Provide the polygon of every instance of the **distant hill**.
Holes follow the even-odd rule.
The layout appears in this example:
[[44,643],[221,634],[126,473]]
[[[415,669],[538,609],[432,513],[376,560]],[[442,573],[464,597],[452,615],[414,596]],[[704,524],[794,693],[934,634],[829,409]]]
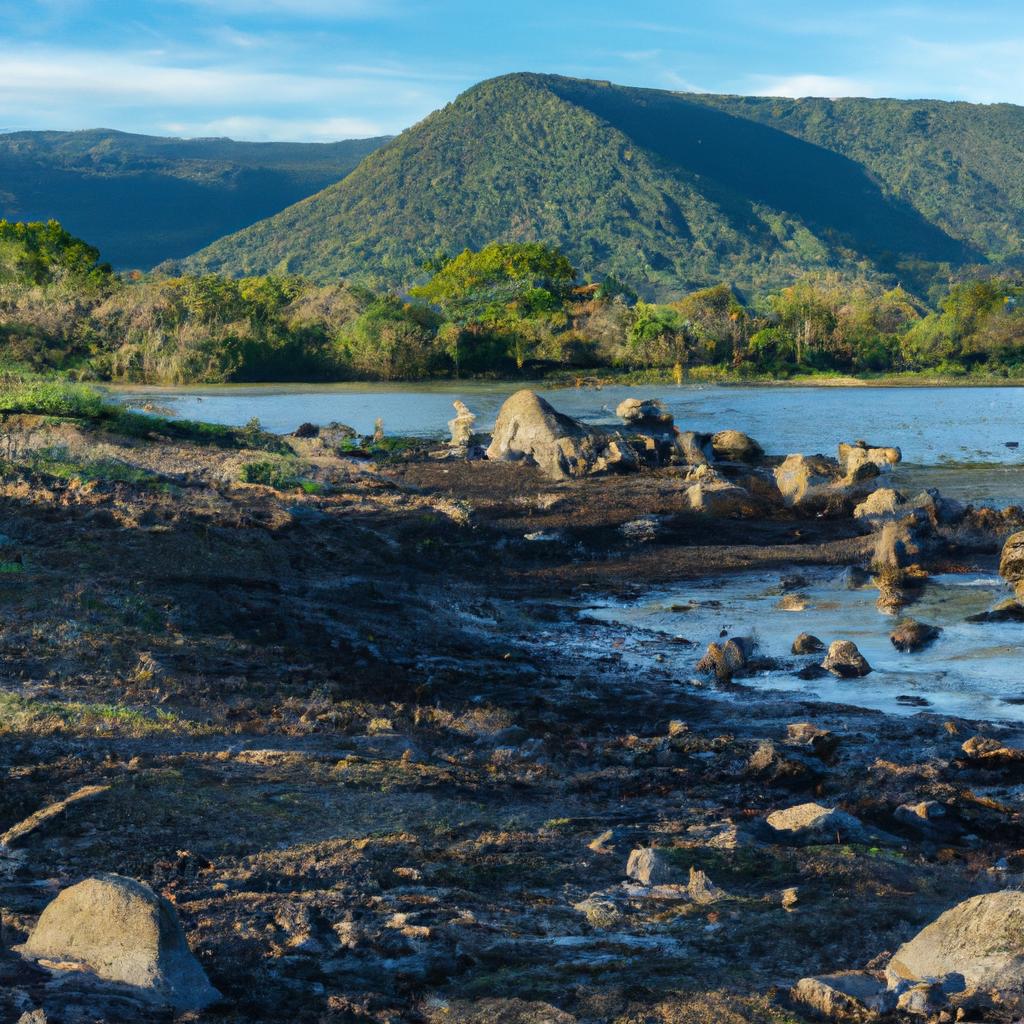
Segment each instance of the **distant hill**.
[[961,266],[1021,259],[1024,244],[1024,107],[890,100],[780,100],[682,94],[546,75],[516,74],[482,82],[372,154],[347,178],[259,223],[214,243],[184,262],[186,267],[239,274],[285,269],[327,280],[339,275],[404,287],[420,276],[421,262],[439,249],[453,252],[495,240],[538,240],[560,245],[580,268],[596,274],[612,273],[655,297],[726,280],[753,295],[784,285],[805,271],[825,268],[884,275],[921,291]]
[[220,139],[185,140],[129,134],[104,129],[72,132],[23,132],[0,134],[0,218],[19,221],[58,219],[68,230],[98,246],[103,258],[118,268],[148,269],[163,260],[185,256],[218,238],[275,213],[347,175],[362,158],[388,140],[379,138],[322,144],[251,143]]

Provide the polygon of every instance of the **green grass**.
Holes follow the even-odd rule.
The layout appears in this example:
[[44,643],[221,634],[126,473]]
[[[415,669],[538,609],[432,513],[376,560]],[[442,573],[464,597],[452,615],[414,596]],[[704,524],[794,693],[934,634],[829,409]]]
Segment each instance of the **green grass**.
[[70,733],[82,735],[128,736],[133,737],[173,734],[199,735],[209,730],[204,727],[161,709],[151,713],[119,704],[69,702],[27,698],[13,693],[0,693],[0,735],[30,734],[35,735],[52,735],[58,733]]
[[287,454],[291,450],[281,438],[256,426],[237,428],[197,421],[181,420],[135,412],[109,400],[95,388],[54,378],[36,377],[24,373],[8,372],[0,377],[0,414],[32,414],[62,419],[83,420],[110,433],[141,438],[166,437],[202,445],[236,449],[249,448]]
[[323,485],[305,476],[309,469],[304,463],[282,459],[247,463],[241,468],[240,477],[243,483],[258,484],[268,486],[280,491],[286,491],[300,489],[307,494],[318,494],[323,492]]
[[66,481],[77,480],[81,482],[120,483],[159,489],[166,489],[170,486],[161,476],[148,470],[116,459],[108,458],[80,460],[74,457],[63,447],[54,447],[35,452],[14,464],[6,464],[5,468],[16,469],[21,468],[32,473]]

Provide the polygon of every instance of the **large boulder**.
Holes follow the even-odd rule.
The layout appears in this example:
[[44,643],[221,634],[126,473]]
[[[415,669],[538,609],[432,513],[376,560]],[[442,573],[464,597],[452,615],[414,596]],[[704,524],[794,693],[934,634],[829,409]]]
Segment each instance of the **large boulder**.
[[898,948],[887,966],[886,974],[891,989],[924,982],[943,982],[947,992],[961,991],[992,996],[1007,1007],[1024,1005],[1024,891],[1005,890],[971,898],[946,911],[909,941]]
[[906,503],[905,497],[893,488],[879,488],[873,492],[862,502],[854,508],[854,518],[867,521],[872,524],[899,516]]
[[899,625],[890,635],[890,641],[897,650],[906,653],[916,652],[935,641],[942,632],[941,628],[913,620],[907,620]]
[[761,460],[764,454],[762,447],[754,440],[744,433],[734,430],[725,430],[714,434],[711,442],[714,455],[717,459],[724,461],[746,463],[755,463]]
[[866,463],[871,463],[881,469],[885,469],[902,461],[901,449],[893,446],[875,446],[861,439],[852,444],[840,443],[838,447],[838,453],[839,461],[845,471],[850,473]]
[[628,878],[645,886],[669,884],[677,880],[677,873],[672,864],[663,853],[654,848],[640,847],[631,851],[627,860],[626,873]]
[[661,401],[651,399],[643,400],[635,398],[627,398],[620,403],[616,409],[616,416],[623,420],[626,425],[633,427],[671,429],[673,422],[673,417]]
[[1001,576],[1009,582],[1014,588],[1018,598],[1024,602],[1024,531],[1011,535],[1004,544],[1001,555],[999,569]]
[[728,480],[708,465],[699,465],[688,471],[686,477],[688,485],[686,489],[686,498],[691,510],[712,515],[732,515],[740,513],[751,507],[751,495],[746,489]]
[[97,875],[62,891],[44,910],[26,942],[16,949],[24,958],[76,965],[88,970],[101,979],[130,986],[181,1012],[200,1011],[220,998],[190,950],[173,906],[142,882],[114,874]]
[[853,641],[837,640],[831,644],[821,667],[841,678],[853,678],[866,676],[873,670]]
[[878,467],[868,462],[851,473],[845,472],[837,461],[821,455],[790,454],[774,471],[775,484],[785,505],[807,511],[838,513],[847,512],[864,500],[877,486]]
[[691,431],[677,433],[675,437],[676,460],[684,464],[692,466],[709,465],[713,460],[712,435]]
[[812,802],[792,806],[767,815],[766,822],[771,835],[778,841],[799,844],[816,844],[848,842],[864,835],[863,827],[857,818],[841,810]]
[[878,1014],[890,1011],[895,1006],[896,1000],[892,993],[888,992],[884,981],[865,971],[844,971],[831,974],[803,978],[790,991],[790,998],[797,1004],[826,1019],[847,1021],[856,1024],[877,1019]]

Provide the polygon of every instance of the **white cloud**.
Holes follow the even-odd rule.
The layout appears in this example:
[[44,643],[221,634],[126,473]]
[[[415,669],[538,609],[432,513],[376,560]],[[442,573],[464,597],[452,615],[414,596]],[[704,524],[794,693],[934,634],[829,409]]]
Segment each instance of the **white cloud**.
[[188,138],[207,137],[225,137],[255,141],[301,141],[328,142],[356,138],[365,138],[388,134],[378,123],[362,118],[335,117],[307,120],[240,115],[202,122],[169,122],[159,125],[160,130],[172,135]]
[[874,86],[865,81],[847,77],[812,74],[797,74],[779,77],[763,75],[751,76],[749,90],[754,95],[798,98],[811,96],[820,97],[874,96],[878,94]]

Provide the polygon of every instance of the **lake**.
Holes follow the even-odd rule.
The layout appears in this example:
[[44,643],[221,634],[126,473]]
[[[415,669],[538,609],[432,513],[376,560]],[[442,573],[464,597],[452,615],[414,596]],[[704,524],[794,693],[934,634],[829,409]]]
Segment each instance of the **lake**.
[[[742,430],[759,440],[771,455],[795,452],[834,454],[839,442],[864,438],[874,443],[901,446],[905,460],[892,479],[907,490],[935,485],[954,498],[998,504],[1024,503],[1024,388],[972,387],[941,388],[925,387],[672,385],[550,389],[532,385],[560,410],[593,424],[615,424],[614,407],[625,397],[659,398],[669,407],[679,428],[707,432],[730,428]],[[387,433],[443,437],[455,398],[463,400],[477,415],[480,430],[489,430],[504,399],[523,383],[442,383],[423,385],[339,384],[234,385],[179,388],[112,388],[112,393],[124,401],[149,403],[183,417],[239,426],[256,416],[266,429],[279,433],[291,432],[302,422],[343,422],[363,433],[372,432],[375,418],[382,417]]]

